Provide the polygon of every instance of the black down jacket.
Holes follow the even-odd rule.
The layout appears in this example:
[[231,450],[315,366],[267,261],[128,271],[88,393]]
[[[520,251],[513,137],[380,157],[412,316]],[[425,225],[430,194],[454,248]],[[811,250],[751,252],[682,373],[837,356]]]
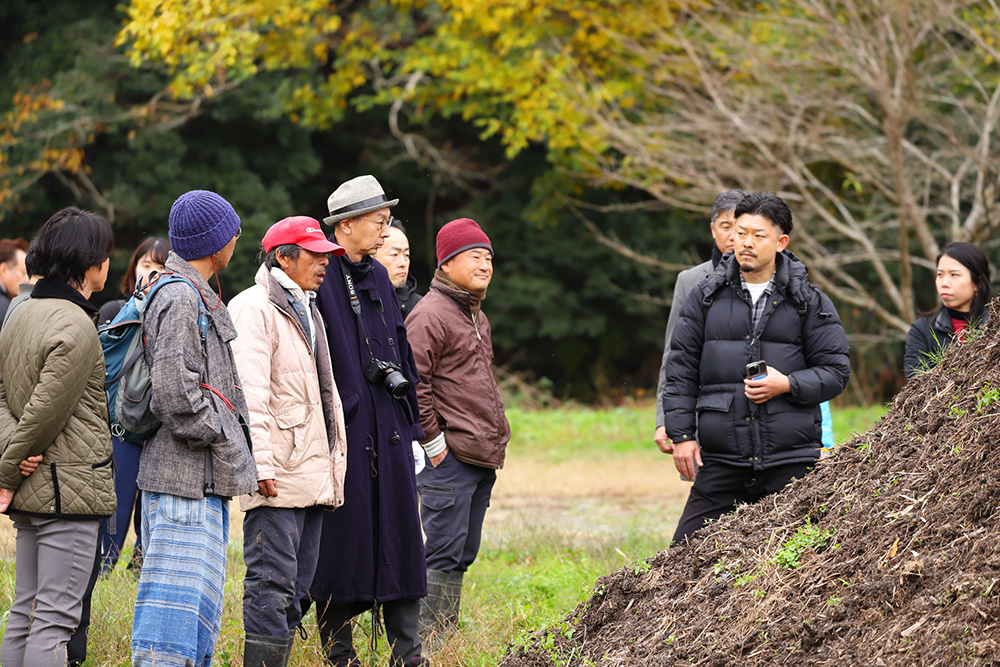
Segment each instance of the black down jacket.
[[[808,281],[806,267],[788,250],[777,255],[772,293],[755,332],[751,330],[752,305],[741,289],[738,263],[728,254],[711,275],[701,281],[685,302],[673,336],[663,400],[668,436],[676,442],[698,439],[703,459],[758,469],[818,459],[821,443],[821,416],[819,404],[841,394],[850,376],[849,351],[842,323],[830,299]],[[760,359],[788,376],[791,390],[758,406],[744,396],[745,364]]]

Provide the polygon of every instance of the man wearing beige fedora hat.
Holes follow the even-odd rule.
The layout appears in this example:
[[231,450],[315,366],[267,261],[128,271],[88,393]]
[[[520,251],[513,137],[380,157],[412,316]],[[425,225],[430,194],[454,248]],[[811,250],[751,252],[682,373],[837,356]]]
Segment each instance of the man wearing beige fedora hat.
[[389,235],[390,210],[399,200],[388,198],[378,181],[370,174],[350,180],[338,187],[328,200],[330,215],[323,220],[335,229],[331,239],[346,250],[346,256],[331,256],[326,278],[317,291],[317,304],[325,323],[336,382],[343,400],[347,434],[348,460],[343,508],[324,514],[319,561],[310,592],[317,605],[317,618],[327,664],[344,666],[356,664],[357,656],[353,646],[351,618],[374,606],[373,620],[381,609],[394,667],[428,666],[418,632],[420,601],[426,594],[425,558],[418,509],[412,440],[423,440],[414,386],[420,381],[388,271],[372,257]]

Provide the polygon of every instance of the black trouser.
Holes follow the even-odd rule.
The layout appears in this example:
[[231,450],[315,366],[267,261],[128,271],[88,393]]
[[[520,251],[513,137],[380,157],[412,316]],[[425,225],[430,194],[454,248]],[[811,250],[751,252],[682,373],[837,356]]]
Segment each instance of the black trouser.
[[483,523],[496,479],[496,470],[461,462],[450,451],[435,469],[428,460],[426,466],[417,477],[421,506],[421,519],[426,539],[425,549],[427,569],[445,572],[459,571],[465,572],[477,557],[481,543]]
[[[326,663],[338,667],[355,667],[359,665],[353,643],[351,619],[374,606],[372,602],[332,603],[316,601],[316,616]],[[383,602],[381,606],[387,641],[392,649],[392,666],[410,665],[413,659],[421,655],[422,645],[418,632],[420,599],[405,599]]]
[[757,502],[767,496],[779,492],[793,479],[801,478],[815,466],[816,461],[785,464],[761,470],[745,467],[734,466],[704,459],[704,465],[698,471],[673,539],[674,544],[680,542],[706,524],[709,520],[716,519],[727,513],[734,511],[738,504]]

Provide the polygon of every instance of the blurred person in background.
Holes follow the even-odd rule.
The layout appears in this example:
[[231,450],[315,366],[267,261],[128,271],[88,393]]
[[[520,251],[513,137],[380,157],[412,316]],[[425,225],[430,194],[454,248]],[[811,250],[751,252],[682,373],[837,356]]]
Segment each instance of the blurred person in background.
[[984,325],[989,319],[988,303],[993,296],[989,263],[984,253],[979,247],[967,242],[951,242],[944,247],[936,261],[936,288],[939,298],[939,303],[936,309],[921,316],[911,325],[905,349],[904,369],[907,379],[936,365],[942,352],[954,342],[963,343],[966,329]]
[[654,441],[663,453],[672,454],[672,446],[666,434],[663,409],[663,393],[666,380],[666,369],[671,339],[682,307],[688,295],[700,281],[710,275],[726,253],[733,252],[734,208],[748,193],[742,190],[732,189],[719,194],[714,201],[710,214],[709,230],[713,240],[711,259],[683,271],[678,274],[672,296],[672,302],[665,331],[664,344],[656,394],[656,401]]
[[42,277],[39,273],[34,261],[34,254],[29,245],[29,250],[25,257],[25,271],[27,275],[26,281],[19,284],[17,295],[11,299],[0,322],[0,329],[5,326],[11,315],[22,302],[29,298],[37,281]]
[[389,235],[374,256],[387,270],[395,291],[400,310],[405,320],[422,297],[416,292],[417,281],[410,273],[410,247],[403,223],[394,217],[391,217],[388,228]]
[[28,274],[25,267],[25,257],[29,248],[28,243],[23,239],[0,239],[0,321],[2,321],[11,300],[18,295],[20,284],[28,282]]
[[[0,510],[10,514],[17,532],[15,597],[6,626],[0,658],[4,666],[67,665],[67,643],[80,622],[85,593],[94,568],[101,521],[115,510],[110,436],[104,382],[104,361],[95,325],[98,310],[88,299],[104,288],[113,238],[110,224],[99,215],[70,207],[57,212],[42,227],[32,245],[34,268],[41,276],[28,299],[19,305],[0,334],[0,441],[6,442],[0,461]],[[42,454],[42,465],[24,477],[22,461]]]

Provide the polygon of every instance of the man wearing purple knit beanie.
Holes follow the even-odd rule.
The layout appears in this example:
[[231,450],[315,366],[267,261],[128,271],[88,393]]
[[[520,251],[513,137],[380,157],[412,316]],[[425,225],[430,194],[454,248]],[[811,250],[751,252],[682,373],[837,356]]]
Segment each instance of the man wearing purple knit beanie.
[[418,476],[425,544],[428,592],[421,610],[420,635],[433,650],[440,646],[458,625],[463,578],[479,551],[483,523],[498,469],[502,467],[510,430],[504,411],[504,405],[492,371],[493,354],[490,323],[481,309],[493,272],[493,250],[489,239],[476,222],[464,217],[445,224],[437,235],[437,269],[429,290],[407,318],[406,325],[420,379],[417,390],[426,466]]
[[[257,490],[256,468],[244,430],[248,412],[230,345],[237,334],[220,293],[213,291],[207,280],[228,265],[241,232],[239,216],[225,199],[212,191],[194,190],[178,197],[169,214],[169,236],[172,248],[164,268],[188,280],[164,285],[147,306],[143,329],[146,344],[145,355],[152,381],[151,410],[163,423],[142,450],[138,477],[141,499],[144,559],[135,606],[132,637],[133,665],[210,665],[221,623],[229,522],[229,498]],[[207,327],[198,323],[207,316]]]

